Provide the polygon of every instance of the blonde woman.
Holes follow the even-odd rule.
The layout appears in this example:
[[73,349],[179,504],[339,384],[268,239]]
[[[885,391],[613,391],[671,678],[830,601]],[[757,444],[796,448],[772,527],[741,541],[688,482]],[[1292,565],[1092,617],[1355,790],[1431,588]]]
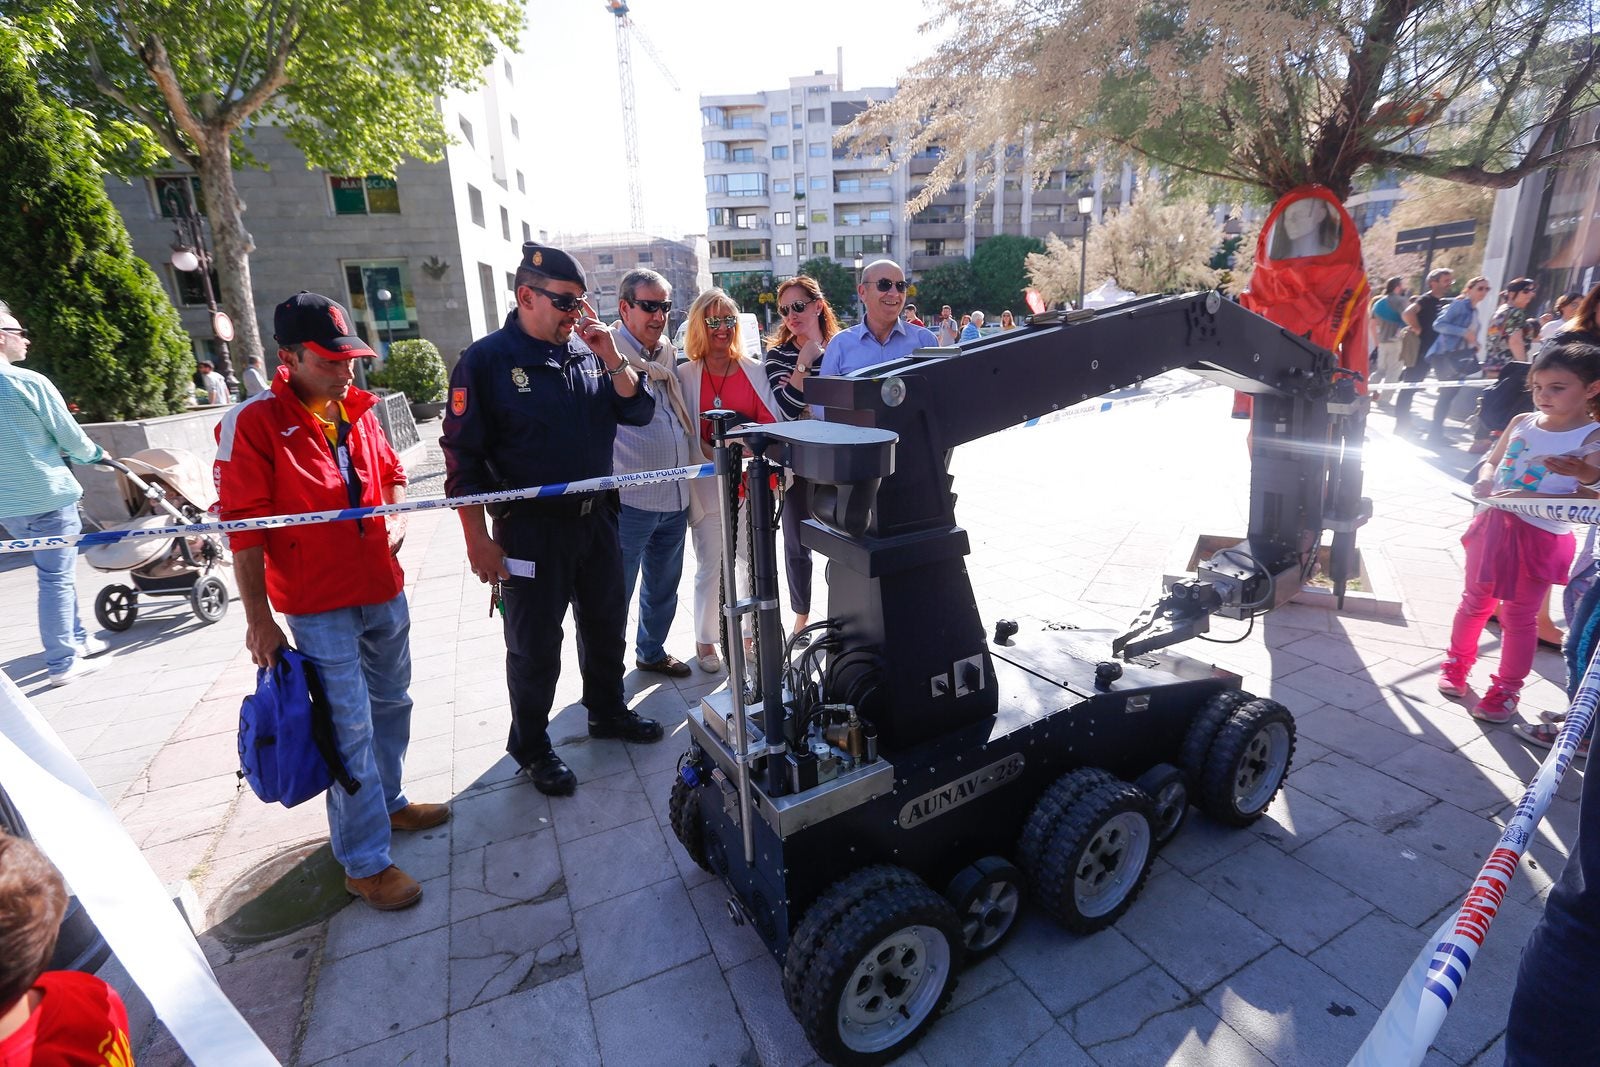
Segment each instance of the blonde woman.
[[1017,326],[1013,314],[1009,309],[1002,311],[1000,322],[1000,329],[1004,331],[1014,330]]
[[[740,310],[724,290],[715,287],[700,294],[689,308],[685,348],[689,361],[676,367],[687,412],[697,423],[697,433],[705,458],[711,459],[710,428],[698,418],[705,411],[720,409],[737,411],[745,422],[771,423],[777,421],[778,405],[760,363],[743,355],[738,316]],[[723,668],[717,652],[720,615],[718,592],[723,538],[716,478],[704,478],[691,481],[690,528],[695,551],[694,610],[698,667],[712,674]]]

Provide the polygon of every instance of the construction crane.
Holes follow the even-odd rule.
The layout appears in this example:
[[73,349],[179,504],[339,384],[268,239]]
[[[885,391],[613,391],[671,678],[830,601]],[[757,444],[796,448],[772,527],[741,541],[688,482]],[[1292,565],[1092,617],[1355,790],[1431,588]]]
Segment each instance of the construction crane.
[[674,91],[681,91],[681,87],[649,39],[630,18],[628,4],[623,0],[608,0],[605,7],[615,17],[618,73],[621,96],[624,143],[629,194],[631,228],[636,231],[644,230],[643,187],[639,159],[634,82],[631,55],[631,42],[635,38]]

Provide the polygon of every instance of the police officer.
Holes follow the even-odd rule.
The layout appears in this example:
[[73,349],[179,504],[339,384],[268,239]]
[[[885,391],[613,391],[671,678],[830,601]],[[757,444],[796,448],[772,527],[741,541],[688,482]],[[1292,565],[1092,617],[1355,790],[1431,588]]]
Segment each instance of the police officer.
[[[587,283],[579,263],[559,249],[528,241],[514,282],[517,305],[500,329],[467,348],[454,370],[441,443],[446,461],[446,492],[453,496],[594,478],[612,473],[613,442],[618,422],[641,427],[651,421],[655,404],[617,350],[612,334],[583,299]],[[542,793],[560,796],[574,792],[577,778],[552,749],[547,728],[559,674],[566,605],[573,604],[589,736],[645,743],[661,739],[662,727],[627,708],[623,685],[626,608],[618,529],[618,497],[612,491],[522,500],[495,509],[492,539],[481,507],[459,508],[471,570],[481,581],[495,584],[503,618],[512,719],[507,750]]]

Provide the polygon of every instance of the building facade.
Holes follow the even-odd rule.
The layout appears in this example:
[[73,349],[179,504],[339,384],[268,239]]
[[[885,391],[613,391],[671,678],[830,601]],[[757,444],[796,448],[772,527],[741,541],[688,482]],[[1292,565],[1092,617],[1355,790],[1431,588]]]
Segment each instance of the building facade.
[[[511,281],[525,240],[541,237],[526,179],[539,160],[521,135],[537,121],[525,111],[531,96],[517,86],[532,69],[521,56],[505,54],[487,68],[479,90],[442,97],[439,104],[452,140],[440,162],[403,162],[394,178],[340,174],[308,167],[305,158],[276,127],[258,127],[247,132],[248,146],[262,167],[235,171],[235,182],[247,209],[244,219],[256,246],[250,258],[255,307],[269,367],[273,364],[272,313],[277,303],[303,288],[332,296],[351,308],[359,335],[381,353],[391,341],[420,337],[434,342],[450,366],[469,343],[500,326],[513,302]],[[178,309],[199,355],[215,349],[199,271],[181,272],[173,268],[174,217],[188,194],[203,216],[204,205],[195,176],[175,172],[127,182],[109,177],[105,184],[131,235],[136,253],[152,264]]]
[[671,287],[674,307],[669,317],[669,334],[683,318],[689,305],[702,290],[710,286],[710,275],[706,268],[706,238],[701,235],[686,235],[680,240],[633,232],[605,234],[556,234],[551,242],[574,256],[583,267],[589,286],[589,299],[602,319],[609,321],[619,314],[619,284],[623,275],[635,268],[651,269],[664,276]]

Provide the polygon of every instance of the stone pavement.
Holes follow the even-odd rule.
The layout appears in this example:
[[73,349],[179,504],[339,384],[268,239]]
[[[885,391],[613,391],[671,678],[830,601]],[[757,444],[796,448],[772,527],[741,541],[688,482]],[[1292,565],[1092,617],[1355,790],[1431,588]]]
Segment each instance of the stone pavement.
[[[1295,604],[1261,620],[1243,644],[1188,643],[1182,651],[1245,675],[1245,687],[1291,707],[1300,735],[1287,789],[1251,830],[1227,830],[1197,814],[1160,856],[1140,899],[1114,928],[1080,939],[1028,912],[1000,952],[962,975],[951,1007],[903,1064],[1336,1064],[1352,1054],[1430,931],[1465,892],[1539,759],[1503,728],[1482,725],[1435,691],[1434,676],[1458,593],[1467,504],[1453,498],[1465,455],[1429,451],[1392,435],[1384,415],[1375,416],[1365,469],[1377,512],[1361,548],[1394,586],[1373,592],[1404,604],[1403,618],[1343,613]],[[548,800],[517,779],[502,750],[508,717],[499,626],[468,569],[453,515],[414,517],[403,555],[414,619],[415,719],[406,777],[416,800],[454,799],[454,820],[436,831],[396,839],[396,860],[426,887],[420,906],[385,915],[355,905],[279,941],[236,950],[201,933],[219,979],[285,1064],[800,1064],[813,1056],[782,1001],[778,968],[749,929],[729,924],[720,885],[692,864],[672,837],[665,808],[689,705],[721,681],[698,672],[680,685],[630,672],[629,696],[672,731],[666,743],[640,748],[587,740],[571,641],[552,731],[582,783],[575,798]],[[1160,574],[1203,533],[1241,533],[1246,515],[1244,424],[1228,420],[1227,392],[1211,390],[998,435],[958,450],[954,466],[959,515],[972,532],[971,570],[985,620],[1024,615],[1120,629],[1153,597]],[[211,628],[174,606],[150,612],[114,641],[99,673],[67,688],[46,691],[31,613],[32,570],[15,557],[0,557],[0,666],[28,692],[105,794],[162,879],[192,881],[212,925],[223,893],[245,870],[327,832],[320,804],[268,808],[236,785],[234,739],[239,698],[254,685],[237,607]],[[1517,954],[1576,831],[1579,770],[1563,787],[1427,1063],[1495,1064]],[[1560,657],[1541,651],[1524,712],[1562,705]],[[139,1018],[142,1064],[184,1062],[148,1015]],[[108,577],[79,564],[84,611]],[[670,651],[691,651],[686,595]],[[1235,637],[1242,627],[1219,619],[1213,637]]]

